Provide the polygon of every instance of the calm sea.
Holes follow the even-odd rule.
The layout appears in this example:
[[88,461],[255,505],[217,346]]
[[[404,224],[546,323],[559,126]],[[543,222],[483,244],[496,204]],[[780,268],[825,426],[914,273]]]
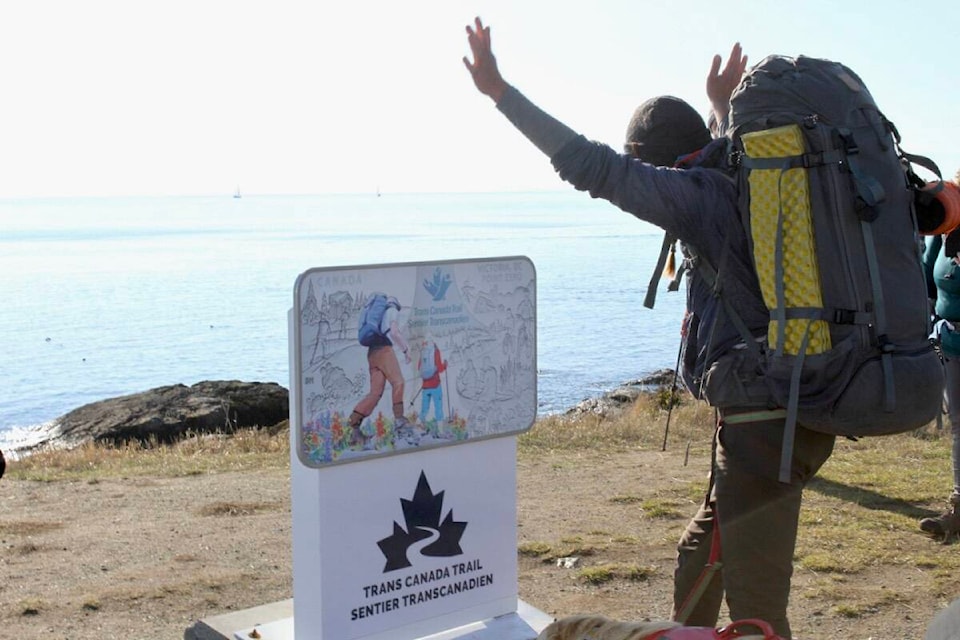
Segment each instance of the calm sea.
[[0,385],[5,391],[0,407],[0,448],[22,439],[30,430],[86,403],[170,384],[216,379],[277,382],[289,387],[287,317],[297,275],[313,267],[524,255],[534,261],[537,277],[538,413],[557,413],[628,380],[676,363],[684,294],[659,292],[656,310],[643,309],[642,302],[662,237],[660,230],[589,196],[572,190],[546,193],[281,196],[44,199],[0,200]]

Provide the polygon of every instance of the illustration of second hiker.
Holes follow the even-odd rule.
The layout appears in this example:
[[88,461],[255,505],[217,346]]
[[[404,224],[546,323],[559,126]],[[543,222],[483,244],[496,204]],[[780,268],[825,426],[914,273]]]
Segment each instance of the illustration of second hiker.
[[[421,343],[421,349],[418,367],[422,383],[421,393],[422,393],[420,420],[424,425],[430,425],[430,432],[436,436],[438,425],[444,421],[443,400],[443,388],[441,384],[441,374],[447,370],[447,364],[435,342],[425,338]],[[433,408],[433,422],[429,423],[427,417],[431,404]]]

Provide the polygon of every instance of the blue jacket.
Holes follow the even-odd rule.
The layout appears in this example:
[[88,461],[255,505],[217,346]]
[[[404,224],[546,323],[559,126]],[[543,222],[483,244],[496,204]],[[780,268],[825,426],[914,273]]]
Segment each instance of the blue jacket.
[[952,258],[945,255],[942,235],[927,236],[925,250],[923,256],[923,263],[929,291],[935,301],[935,312],[937,316],[953,323],[960,323],[960,268]]

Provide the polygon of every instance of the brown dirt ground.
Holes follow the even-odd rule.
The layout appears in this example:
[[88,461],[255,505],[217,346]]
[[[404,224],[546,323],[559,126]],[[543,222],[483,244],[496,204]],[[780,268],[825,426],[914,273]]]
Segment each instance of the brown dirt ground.
[[[94,639],[179,638],[195,620],[292,597],[289,473],[285,470],[167,478],[104,479],[92,482],[29,482],[4,478],[0,483],[0,638],[47,638]],[[553,616],[595,612],[630,621],[670,617],[675,542],[698,500],[690,488],[705,482],[708,460],[704,454],[693,455],[685,466],[683,451],[634,451],[607,455],[568,453],[522,456],[518,464],[518,536],[521,549],[538,542],[551,547],[545,558],[520,553],[520,598]],[[923,570],[868,569],[856,578],[898,595],[883,606],[856,618],[845,617],[808,593],[822,588],[812,572],[796,572],[790,614],[798,638],[920,639],[931,617],[947,603],[935,595]],[[559,569],[552,557],[569,553],[582,555],[582,566],[612,565],[648,568],[651,574],[641,579],[618,578],[599,585],[588,584],[576,569]],[[916,543],[924,553],[957,553],[957,545],[941,546],[918,533]],[[659,497],[676,509],[652,518],[646,500]]]

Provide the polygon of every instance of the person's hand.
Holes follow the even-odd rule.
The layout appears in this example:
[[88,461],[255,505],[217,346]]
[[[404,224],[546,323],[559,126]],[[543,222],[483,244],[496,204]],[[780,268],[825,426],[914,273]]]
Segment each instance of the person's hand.
[[747,66],[747,56],[743,55],[740,43],[735,43],[730,53],[727,63],[722,72],[720,70],[722,59],[720,55],[715,55],[706,81],[706,91],[712,107],[718,122],[727,117],[729,113],[729,103],[732,93],[739,84]]
[[483,25],[481,20],[478,16],[475,20],[475,29],[467,24],[466,29],[468,40],[474,59],[472,64],[467,56],[463,56],[463,62],[470,73],[477,89],[498,103],[508,85],[502,77],[498,69],[496,61],[491,48],[490,28]]

